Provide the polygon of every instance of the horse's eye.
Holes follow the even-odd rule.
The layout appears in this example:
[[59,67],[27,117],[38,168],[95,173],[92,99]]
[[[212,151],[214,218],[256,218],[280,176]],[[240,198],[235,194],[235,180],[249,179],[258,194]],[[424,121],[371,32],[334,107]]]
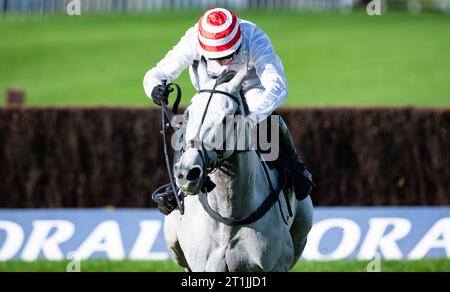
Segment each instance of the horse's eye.
[[189,117],[189,112],[187,109],[184,113],[183,117],[185,122],[188,121]]

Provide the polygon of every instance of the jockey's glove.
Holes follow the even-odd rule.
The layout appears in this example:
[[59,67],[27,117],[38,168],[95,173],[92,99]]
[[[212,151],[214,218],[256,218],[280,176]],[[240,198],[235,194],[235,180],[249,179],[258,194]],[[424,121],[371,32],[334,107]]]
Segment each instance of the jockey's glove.
[[171,92],[173,92],[174,89],[169,87],[166,87],[162,85],[158,85],[154,87],[151,94],[152,99],[154,103],[161,106],[163,101],[166,104],[168,104],[168,97]]

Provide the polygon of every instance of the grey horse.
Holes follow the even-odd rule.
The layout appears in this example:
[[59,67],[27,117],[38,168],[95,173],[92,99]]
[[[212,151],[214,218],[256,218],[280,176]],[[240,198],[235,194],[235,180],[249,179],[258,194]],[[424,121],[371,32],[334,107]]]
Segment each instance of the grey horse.
[[[207,196],[207,201],[210,207],[221,216],[228,218],[243,218],[260,206],[270,193],[268,181],[258,154],[254,151],[243,151],[236,153],[227,150],[223,154],[221,166],[208,174],[205,157],[211,157],[215,155],[214,151],[188,145],[174,169],[177,186],[188,196],[184,199],[185,211],[183,215],[176,211],[165,217],[164,236],[173,260],[187,271],[201,272],[276,271],[289,271],[298,261],[306,245],[307,237],[312,225],[313,209],[310,196],[301,201],[296,200],[294,192],[290,192],[285,200],[281,199],[270,207],[266,213],[254,223],[240,226],[230,226],[216,220],[206,212],[197,195],[201,193],[207,174],[216,186]],[[242,106],[229,96],[238,96],[241,84],[247,72],[245,67],[230,81],[219,85],[214,89],[228,94],[215,93],[212,99],[207,91],[196,94],[186,112],[189,116],[186,127],[185,141],[200,139],[204,144],[226,116],[235,115]],[[213,89],[216,81],[209,78],[204,64],[200,63],[198,69],[199,82],[202,89]],[[277,190],[277,170],[269,170],[270,180]],[[287,199],[291,205],[292,217],[286,218],[288,213]],[[280,198],[284,198],[284,194],[280,193]]]

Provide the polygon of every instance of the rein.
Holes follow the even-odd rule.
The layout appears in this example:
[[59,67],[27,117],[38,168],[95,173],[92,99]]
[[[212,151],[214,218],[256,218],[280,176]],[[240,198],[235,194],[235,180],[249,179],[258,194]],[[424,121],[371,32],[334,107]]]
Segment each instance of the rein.
[[179,106],[181,99],[181,89],[179,85],[173,83],[167,84],[167,80],[163,80],[162,83],[163,86],[168,89],[172,86],[175,86],[177,93],[176,99],[173,106],[171,112],[165,102],[161,102],[161,109],[162,107],[161,118],[162,130],[161,132],[163,136],[163,144],[164,154],[166,166],[169,176],[170,184],[178,206],[182,215],[184,214],[184,203],[181,197],[181,190],[179,195],[176,191],[176,185],[174,181],[172,170],[172,164],[169,157],[168,148],[167,135],[170,129],[172,129],[171,121],[174,114],[177,115]]
[[227,92],[214,89],[204,89],[197,92],[200,93],[211,93],[211,95],[215,93],[217,93],[225,95],[229,97],[238,104],[239,104],[241,103],[241,99]]

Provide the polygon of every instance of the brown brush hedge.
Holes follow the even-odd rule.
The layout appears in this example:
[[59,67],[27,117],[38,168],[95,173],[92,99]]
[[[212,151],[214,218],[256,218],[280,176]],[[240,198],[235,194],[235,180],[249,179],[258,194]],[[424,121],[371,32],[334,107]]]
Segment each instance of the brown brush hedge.
[[[154,206],[149,195],[158,186],[167,182],[160,131],[160,110],[141,108],[24,108],[14,109],[0,108],[0,208],[83,207],[145,207]],[[287,109],[279,111],[287,122],[297,145],[309,166],[317,185],[313,198],[316,205],[450,205],[450,109],[386,108],[315,108],[309,109]]]

